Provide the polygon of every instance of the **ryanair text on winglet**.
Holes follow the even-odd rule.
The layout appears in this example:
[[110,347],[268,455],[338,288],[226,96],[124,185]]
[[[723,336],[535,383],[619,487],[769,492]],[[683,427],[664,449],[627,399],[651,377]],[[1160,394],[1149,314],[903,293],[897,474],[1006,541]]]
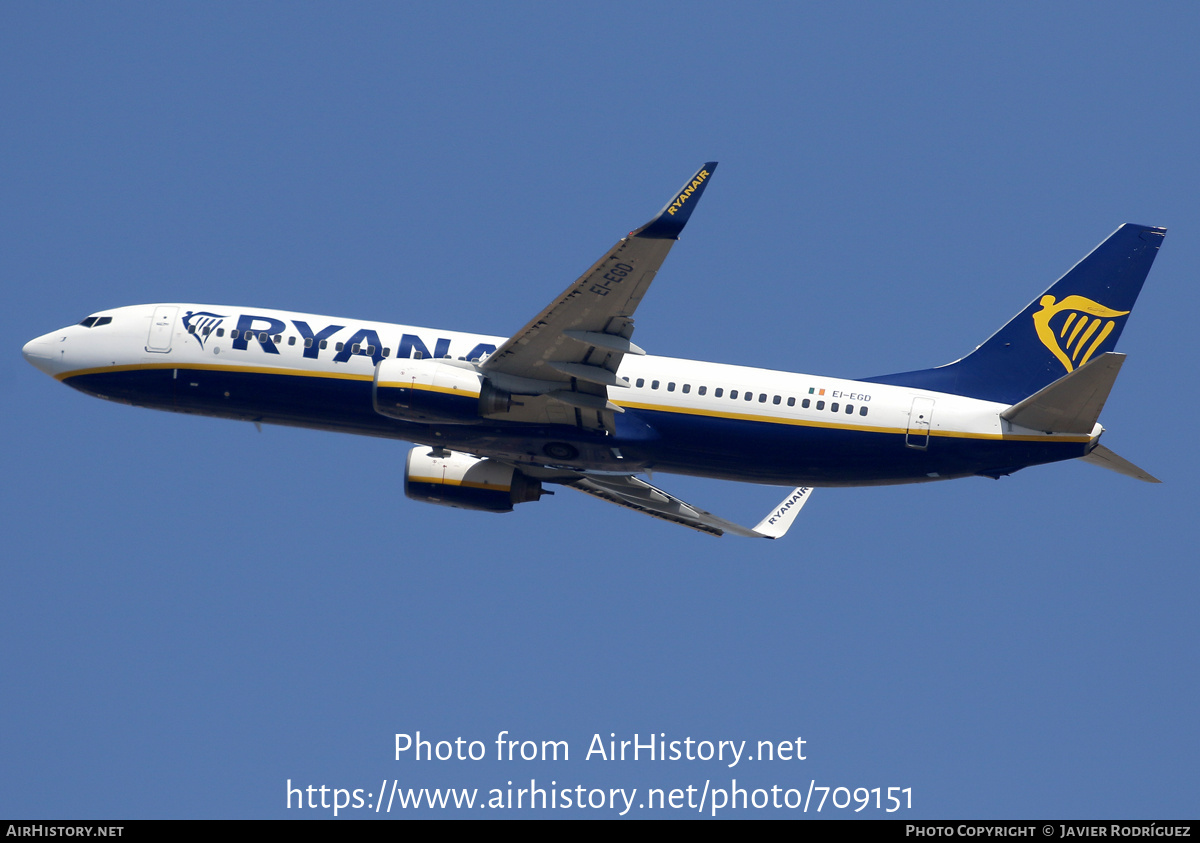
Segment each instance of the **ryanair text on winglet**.
[[684,189],[679,195],[675,201],[671,203],[667,210],[668,215],[674,215],[676,211],[680,210],[687,200],[707,178],[709,174],[707,170],[701,170],[696,176],[689,186]]
[[781,505],[777,511],[768,519],[768,523],[773,525],[777,519],[781,518],[795,505],[804,499],[810,490],[808,487],[799,489]]

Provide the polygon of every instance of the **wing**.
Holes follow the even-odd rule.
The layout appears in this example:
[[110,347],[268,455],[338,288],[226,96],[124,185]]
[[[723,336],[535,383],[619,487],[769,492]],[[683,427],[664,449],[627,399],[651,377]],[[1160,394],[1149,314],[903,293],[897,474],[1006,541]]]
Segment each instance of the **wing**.
[[[541,479],[570,487],[607,501],[665,520],[718,536],[728,533],[745,537],[781,538],[788,530],[796,516],[811,495],[812,489],[807,487],[796,488],[752,529],[721,518],[690,504],[632,475],[623,476],[587,474],[547,469],[544,473],[534,474]],[[530,472],[529,467],[522,467],[521,471]]]
[[608,389],[629,387],[616,373],[624,355],[646,353],[630,341],[633,330],[633,313],[696,206],[717,163],[706,163],[653,219],[624,238],[530,322],[496,350],[480,367],[491,383],[515,397],[512,402],[486,415],[490,418],[525,422],[571,424],[588,430],[613,430],[613,413],[623,411],[608,399]]

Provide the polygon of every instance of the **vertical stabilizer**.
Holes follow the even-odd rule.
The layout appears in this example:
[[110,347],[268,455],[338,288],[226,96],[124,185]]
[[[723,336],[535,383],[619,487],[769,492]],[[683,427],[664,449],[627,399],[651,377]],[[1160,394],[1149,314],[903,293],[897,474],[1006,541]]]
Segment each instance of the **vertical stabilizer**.
[[1165,228],[1124,224],[976,350],[960,360],[942,367],[863,379],[870,382],[909,386],[1013,405],[1109,351],[1113,351],[1165,235]]

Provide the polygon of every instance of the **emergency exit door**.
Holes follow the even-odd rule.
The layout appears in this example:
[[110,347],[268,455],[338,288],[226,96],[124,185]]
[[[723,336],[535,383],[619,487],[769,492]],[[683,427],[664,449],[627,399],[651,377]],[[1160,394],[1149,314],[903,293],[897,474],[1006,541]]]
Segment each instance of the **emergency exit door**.
[[148,352],[166,353],[170,352],[171,346],[173,329],[178,307],[174,306],[157,306],[154,312],[145,348]]
[[931,427],[932,416],[935,400],[928,398],[919,397],[913,399],[906,436],[906,446],[917,449],[926,449],[928,446]]

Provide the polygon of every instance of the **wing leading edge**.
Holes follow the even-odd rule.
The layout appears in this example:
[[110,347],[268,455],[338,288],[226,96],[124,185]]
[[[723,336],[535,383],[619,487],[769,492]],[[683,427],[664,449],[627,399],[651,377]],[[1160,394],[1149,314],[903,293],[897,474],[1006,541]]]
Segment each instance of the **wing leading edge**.
[[482,373],[498,387],[520,396],[510,407],[489,417],[513,421],[572,424],[584,429],[613,431],[613,414],[622,410],[608,399],[610,388],[627,388],[629,384],[615,374],[624,355],[646,353],[630,341],[633,331],[633,314],[696,206],[717,164],[711,161],[700,168],[652,220],[622,239],[530,322],[504,343],[481,366]]
[[[584,429],[613,431],[613,415],[624,410],[609,400],[609,389],[626,389],[630,384],[616,374],[624,354],[646,354],[631,341],[634,313],[674,243],[691,217],[718,163],[709,162],[699,169],[651,220],[622,239],[540,313],[480,364],[480,372],[497,388],[512,393],[512,400],[503,411],[487,413],[487,417],[514,421],[571,424]],[[545,482],[557,483],[633,510],[717,536],[727,533],[746,537],[781,538],[811,495],[811,488],[797,487],[752,529],[727,520],[695,507],[633,475],[602,475],[564,469],[522,464],[518,470]]]
[[[718,163],[710,161],[700,168],[650,221],[623,238],[556,299],[481,364],[480,370],[496,387],[513,393],[513,401],[503,412],[487,414],[491,418],[530,422],[572,423],[584,429],[613,431],[613,415],[624,410],[609,400],[609,389],[624,389],[630,385],[616,374],[624,354],[646,354],[631,341],[634,313],[674,243],[691,217]],[[714,535],[729,533],[745,537],[782,538],[813,490],[797,487],[752,530],[693,506],[633,475],[600,475],[555,468],[520,465],[520,470],[544,481],[560,484],[630,509]]]

